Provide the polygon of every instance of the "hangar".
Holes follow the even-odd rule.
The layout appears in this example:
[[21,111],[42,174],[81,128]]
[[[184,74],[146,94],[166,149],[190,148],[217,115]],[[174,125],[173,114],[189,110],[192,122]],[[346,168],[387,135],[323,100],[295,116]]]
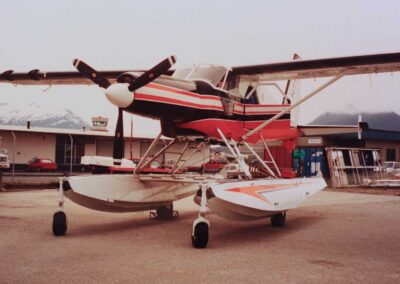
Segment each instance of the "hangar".
[[[10,163],[15,165],[15,170],[24,169],[29,160],[35,157],[42,157],[54,160],[61,170],[68,171],[72,166],[75,171],[81,171],[81,156],[112,156],[114,133],[107,130],[108,118],[94,117],[92,129],[63,129],[36,127],[32,127],[30,123],[25,126],[16,126],[4,125],[0,126],[1,148],[8,149]],[[328,126],[324,125],[316,126],[298,126],[300,137],[296,142],[294,150],[290,151],[275,143],[270,143],[269,148],[279,168],[293,168],[299,176],[313,176],[320,172],[329,180],[332,174],[327,156],[327,149],[336,148],[345,149],[375,149],[379,150],[381,161],[400,161],[400,132],[371,129],[366,122],[362,122],[357,125],[347,126]],[[142,157],[155,137],[144,133],[135,133],[135,137],[125,137],[125,157]],[[170,160],[174,160],[184,147],[184,143],[176,143],[169,152],[158,159],[164,163]],[[197,166],[207,161],[210,157],[210,148],[206,146],[203,150],[195,155],[190,166]],[[272,160],[266,151],[263,156],[267,161]],[[159,146],[160,149],[168,139],[167,137]]]
[[[68,170],[72,164],[74,170],[80,170],[81,156],[112,156],[114,133],[107,130],[107,118],[97,117],[92,119],[93,125],[92,129],[66,129],[52,128],[34,127],[29,123],[25,126],[0,125],[1,148],[7,149],[9,155],[10,163],[15,165],[15,169],[25,169],[27,162],[35,157],[41,157],[50,159],[56,162],[60,169]],[[154,138],[148,134],[135,132],[135,137],[125,136],[125,157],[132,157],[137,158],[142,156]],[[161,162],[175,159],[178,152],[183,148],[184,144],[178,142],[163,156],[159,158]],[[201,164],[209,158],[209,148],[205,147],[201,152],[195,154],[192,159],[195,165]],[[159,147],[162,147],[167,138],[160,143]]]
[[[307,177],[314,176],[321,172],[328,181],[332,181],[331,185],[335,186],[335,184],[342,186],[359,185],[363,183],[363,179],[373,177],[367,172],[384,172],[384,161],[400,161],[400,132],[375,129],[371,129],[366,122],[361,122],[357,125],[344,125],[340,126],[324,125],[313,125],[297,126],[300,132],[300,136],[293,151],[289,151],[280,145],[272,144],[270,147],[271,153],[280,168],[292,168],[296,171],[297,175]],[[334,159],[330,159],[338,153],[343,157],[339,165],[335,163]],[[343,175],[344,180],[335,183],[335,179],[331,176]],[[269,155],[265,152],[264,156],[266,161],[270,159]]]

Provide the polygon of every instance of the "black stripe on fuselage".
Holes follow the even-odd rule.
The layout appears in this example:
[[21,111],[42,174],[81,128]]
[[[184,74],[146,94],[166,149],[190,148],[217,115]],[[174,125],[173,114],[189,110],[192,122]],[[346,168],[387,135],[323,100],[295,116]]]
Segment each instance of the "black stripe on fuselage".
[[[253,115],[248,113],[246,114],[234,114],[231,116],[226,115],[222,110],[201,109],[179,105],[169,104],[151,101],[135,100],[134,104],[123,110],[142,116],[160,120],[168,120],[178,122],[185,122],[211,118],[244,121],[254,121],[267,120],[273,117],[276,114],[259,114]],[[287,113],[278,119],[281,120],[290,119],[290,113]]]

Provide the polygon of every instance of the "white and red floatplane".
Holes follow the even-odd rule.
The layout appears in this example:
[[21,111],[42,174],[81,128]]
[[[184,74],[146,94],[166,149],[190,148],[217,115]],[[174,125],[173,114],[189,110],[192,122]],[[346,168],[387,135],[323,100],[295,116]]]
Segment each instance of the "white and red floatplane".
[[[127,212],[154,210],[159,218],[170,218],[174,216],[173,202],[191,195],[195,195],[195,202],[200,205],[199,217],[193,222],[192,241],[194,247],[203,248],[207,246],[209,235],[209,222],[206,217],[210,212],[235,220],[246,220],[270,218],[273,226],[279,227],[284,225],[287,211],[297,207],[307,197],[323,189],[327,185],[322,177],[284,179],[275,163],[273,169],[255,152],[251,144],[261,141],[268,151],[267,141],[281,140],[292,146],[299,135],[297,128],[291,126],[290,119],[291,110],[346,75],[400,71],[400,53],[380,54],[311,60],[301,60],[296,56],[294,61],[228,68],[212,65],[178,69],[173,72],[169,71],[176,60],[174,56],[169,57],[147,71],[97,71],[82,61],[75,59],[73,63],[79,72],[45,72],[35,69],[27,73],[15,73],[11,69],[0,74],[0,83],[32,85],[57,85],[95,84],[104,89],[107,99],[118,108],[118,118],[116,127],[112,160],[108,163],[117,168],[124,166],[123,111],[160,120],[161,132],[135,167],[133,174],[100,175],[64,177],[60,179],[59,196],[59,209],[53,216],[53,231],[56,236],[65,235],[67,228],[67,219],[64,210],[64,195],[80,205],[96,210],[112,212]],[[190,159],[195,150],[183,159],[190,137],[202,137],[203,141],[224,143],[236,161],[242,173],[235,179],[228,179],[218,174],[184,173],[182,161]],[[154,174],[145,171],[146,167],[180,139],[189,139],[180,156],[168,173]],[[303,98],[296,97],[294,80],[320,77],[333,77]],[[239,147],[245,147],[260,163],[270,177],[258,179],[253,177]],[[260,87],[275,87],[282,96],[281,103],[263,104],[257,92]],[[159,152],[152,153],[162,135],[172,138]],[[274,81],[287,80],[285,91]],[[91,157],[95,164],[101,164],[102,158]]]

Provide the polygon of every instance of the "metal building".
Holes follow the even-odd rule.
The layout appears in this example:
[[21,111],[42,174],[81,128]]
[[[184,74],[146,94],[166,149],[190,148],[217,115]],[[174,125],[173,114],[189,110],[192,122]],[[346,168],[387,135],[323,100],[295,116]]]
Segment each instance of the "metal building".
[[[85,155],[90,156],[112,156],[113,143],[114,133],[100,130],[92,130],[82,129],[78,130],[35,127],[2,125],[0,127],[0,137],[2,137],[2,147],[8,150],[10,162],[18,169],[24,169],[29,160],[35,157],[49,158],[57,163],[60,168],[69,168],[71,164],[75,167],[79,166],[81,161],[81,157]],[[141,157],[155,137],[142,135],[139,137],[125,137],[125,158],[135,157],[136,158]],[[164,156],[160,158],[161,162],[172,160],[176,157],[175,153],[181,151],[183,147],[183,143],[177,143],[172,148],[171,153],[167,152]],[[196,165],[203,163],[209,158],[209,148],[205,147],[201,152],[195,154],[192,159]],[[164,145],[160,144],[158,149]]]

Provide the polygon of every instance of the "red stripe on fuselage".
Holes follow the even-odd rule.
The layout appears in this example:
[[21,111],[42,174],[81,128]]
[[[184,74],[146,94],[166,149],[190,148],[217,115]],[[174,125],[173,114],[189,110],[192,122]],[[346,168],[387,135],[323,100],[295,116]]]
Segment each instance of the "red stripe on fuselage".
[[[191,97],[199,98],[203,100],[207,99],[208,100],[214,100],[220,102],[220,97],[209,95],[200,94],[180,89],[167,86],[154,83],[150,83],[146,85],[146,87],[161,90],[170,92],[174,93]],[[245,108],[248,110],[246,111],[251,111],[251,108],[274,107],[288,107],[291,105],[285,104],[281,105],[267,104],[244,104],[239,102],[235,102],[235,104],[239,107]],[[265,113],[263,112],[253,112],[256,113]]]
[[213,105],[199,104],[192,103],[185,101],[176,99],[168,98],[150,94],[136,93],[135,94],[135,99],[158,102],[163,103],[183,106],[196,108],[201,109],[211,109],[216,110],[223,111],[222,107],[214,106]]
[[204,99],[209,99],[213,100],[220,101],[220,98],[215,96],[209,95],[205,95],[187,91],[180,89],[167,86],[154,83],[149,83],[151,84],[147,84],[146,87],[171,92],[178,94]]

